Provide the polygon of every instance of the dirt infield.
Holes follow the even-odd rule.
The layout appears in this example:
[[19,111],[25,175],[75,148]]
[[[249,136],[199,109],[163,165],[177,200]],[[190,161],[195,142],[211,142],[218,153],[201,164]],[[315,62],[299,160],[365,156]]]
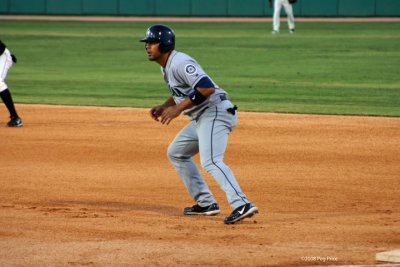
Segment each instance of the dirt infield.
[[258,205],[260,212],[257,216],[231,226],[223,224],[222,220],[231,211],[222,192],[211,177],[204,174],[222,209],[221,214],[213,217],[188,217],[182,215],[182,208],[193,203],[166,157],[166,148],[175,134],[186,122],[186,118],[180,117],[169,126],[160,125],[150,119],[146,109],[54,106],[38,105],[17,105],[25,123],[21,129],[5,128],[7,110],[0,105],[0,136],[2,143],[0,154],[0,266],[287,266],[375,264],[375,253],[400,247],[400,156],[400,118],[294,115],[239,112],[239,125],[230,138],[226,161],[231,166],[248,197]]

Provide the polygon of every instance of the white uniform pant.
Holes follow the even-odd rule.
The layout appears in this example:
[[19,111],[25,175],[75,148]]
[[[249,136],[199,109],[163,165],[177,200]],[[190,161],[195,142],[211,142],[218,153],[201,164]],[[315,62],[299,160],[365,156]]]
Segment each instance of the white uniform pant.
[[289,0],[275,0],[274,3],[273,25],[273,30],[277,32],[279,32],[280,24],[280,15],[282,6],[284,7],[287,17],[289,30],[294,29],[295,29],[295,25],[293,12],[292,5],[287,1]]
[[5,84],[5,79],[7,75],[9,69],[12,67],[13,63],[10,51],[7,49],[6,48],[4,52],[0,57],[0,92],[1,92],[8,88],[6,82]]

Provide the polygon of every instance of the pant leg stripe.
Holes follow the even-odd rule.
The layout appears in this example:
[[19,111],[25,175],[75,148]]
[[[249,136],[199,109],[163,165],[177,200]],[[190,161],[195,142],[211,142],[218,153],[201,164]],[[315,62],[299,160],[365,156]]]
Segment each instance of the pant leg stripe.
[[212,128],[211,133],[211,139],[210,137],[211,143],[211,158],[212,164],[218,168],[224,176],[225,178],[231,186],[236,193],[236,195],[242,199],[244,203],[247,203],[241,195],[240,197],[240,195],[236,189],[232,184],[231,182],[224,171],[215,163],[213,156],[213,134],[215,122],[217,120],[218,114],[218,109],[219,108],[215,107],[215,112],[216,114],[214,119],[213,120]]

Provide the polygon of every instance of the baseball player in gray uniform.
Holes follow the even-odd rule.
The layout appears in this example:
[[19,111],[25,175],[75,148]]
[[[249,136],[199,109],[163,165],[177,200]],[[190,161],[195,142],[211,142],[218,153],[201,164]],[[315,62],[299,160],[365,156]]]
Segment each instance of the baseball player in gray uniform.
[[145,38],[139,41],[145,42],[145,47],[149,61],[156,61],[161,67],[161,71],[171,95],[164,103],[150,109],[150,116],[155,120],[167,125],[182,113],[190,117],[190,121],[177,135],[169,146],[167,153],[169,159],[181,177],[189,193],[196,203],[191,207],[184,208],[183,215],[215,215],[221,213],[218,204],[191,157],[200,152],[200,159],[202,167],[213,176],[226,195],[233,212],[224,219],[224,223],[231,224],[253,215],[258,212],[258,208],[250,201],[242,191],[232,171],[223,161],[228,140],[228,136],[237,123],[236,107],[229,101],[227,93],[221,88],[207,75],[199,64],[191,57],[175,50],[175,34],[172,29],[164,25],[153,25],[147,30]]
[[8,71],[17,60],[15,56],[9,51],[4,43],[0,39],[0,96],[2,100],[7,108],[10,114],[10,120],[7,124],[8,127],[20,127],[23,125],[22,121],[18,115],[15,108],[11,94],[5,81]]

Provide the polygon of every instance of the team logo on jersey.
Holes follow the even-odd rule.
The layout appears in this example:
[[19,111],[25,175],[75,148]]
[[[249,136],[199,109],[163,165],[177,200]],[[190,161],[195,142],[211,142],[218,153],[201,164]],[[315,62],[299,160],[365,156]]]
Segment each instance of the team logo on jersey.
[[196,73],[197,71],[196,67],[194,66],[195,65],[189,64],[185,66],[185,71],[187,74],[192,75]]

